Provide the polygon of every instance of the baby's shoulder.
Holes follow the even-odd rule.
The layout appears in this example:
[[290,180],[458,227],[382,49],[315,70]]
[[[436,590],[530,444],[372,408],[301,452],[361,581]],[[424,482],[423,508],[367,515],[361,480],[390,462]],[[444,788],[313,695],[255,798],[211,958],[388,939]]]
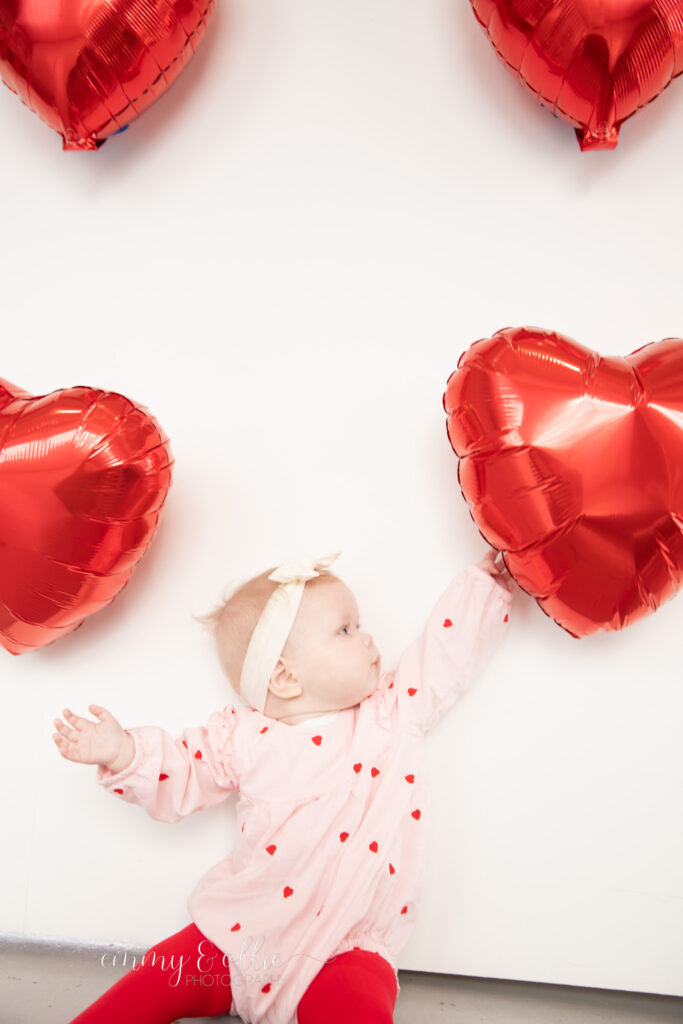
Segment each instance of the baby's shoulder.
[[372,712],[377,723],[388,732],[392,732],[396,728],[397,710],[397,694],[395,682],[395,669],[384,673],[380,677],[376,688],[367,699],[367,703]]
[[227,730],[230,735],[237,734],[249,734],[267,731],[268,727],[272,724],[271,720],[247,704],[240,705],[234,702],[226,705],[215,713],[216,720],[221,723],[222,727]]

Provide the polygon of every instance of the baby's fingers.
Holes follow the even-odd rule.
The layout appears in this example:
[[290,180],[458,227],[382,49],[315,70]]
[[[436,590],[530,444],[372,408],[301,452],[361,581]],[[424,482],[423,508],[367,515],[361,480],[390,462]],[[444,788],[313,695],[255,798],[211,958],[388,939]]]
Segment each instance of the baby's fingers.
[[89,720],[75,714],[69,708],[64,708],[62,713],[69,724],[79,731],[81,729],[85,726],[90,726],[94,724]]
[[53,724],[60,734],[66,739],[75,738],[74,730],[70,728],[58,718],[53,719]]
[[52,737],[62,756],[67,759],[73,761],[77,761],[81,760],[77,754],[77,750],[73,743],[72,743],[63,737],[53,732]]
[[79,748],[80,744],[86,740],[86,727],[94,728],[94,724],[69,713],[68,709],[64,709],[65,715],[70,716],[71,720],[75,727],[71,728],[59,719],[55,718],[53,723],[61,738],[67,743],[71,745],[69,749],[74,752]]
[[107,709],[101,706],[95,704],[91,704],[87,707],[89,711],[103,722],[106,721],[115,721],[115,719]]

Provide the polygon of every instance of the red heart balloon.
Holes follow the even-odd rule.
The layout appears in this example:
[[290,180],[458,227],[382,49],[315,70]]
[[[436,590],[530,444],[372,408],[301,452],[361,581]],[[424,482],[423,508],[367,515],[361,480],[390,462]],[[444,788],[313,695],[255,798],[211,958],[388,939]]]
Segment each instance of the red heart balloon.
[[525,327],[504,329],[473,344],[460,358],[443,397],[449,441],[459,458],[458,479],[473,519],[488,542],[505,552],[504,562],[521,587],[535,597],[542,609],[573,636],[585,636],[600,629],[617,630],[652,611],[678,591],[683,575],[683,339],[670,338],[643,346],[627,357],[603,357],[557,332]]
[[194,54],[214,8],[214,0],[63,0],[59,3],[31,0],[0,0],[0,75],[7,86],[51,127],[62,135],[64,150],[94,150],[112,134],[124,128],[167,89]]
[[118,394],[81,386],[34,398],[0,378],[0,643],[14,655],[48,644],[77,628],[85,618],[111,602],[127,582],[152,540],[171,479],[172,456],[167,437],[145,408]]
[[621,123],[654,98],[683,70],[683,0],[545,0],[532,4],[524,0],[471,0],[474,13],[504,63],[533,95],[575,127],[581,150],[616,148]]

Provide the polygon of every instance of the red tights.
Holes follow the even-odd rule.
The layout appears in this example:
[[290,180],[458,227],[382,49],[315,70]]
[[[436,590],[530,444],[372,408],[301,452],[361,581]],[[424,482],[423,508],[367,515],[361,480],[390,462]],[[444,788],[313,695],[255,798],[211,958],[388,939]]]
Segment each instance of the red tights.
[[[69,1024],[107,1024],[125,1020],[127,1024],[170,1024],[184,1018],[221,1016],[229,1013],[232,1000],[229,969],[223,964],[223,953],[192,923],[183,929],[150,947],[140,961]],[[393,968],[381,954],[355,948],[326,962],[302,996],[297,1009],[298,1024],[346,1024],[350,1019],[356,1024],[392,1024],[394,1008],[398,992]],[[201,951],[204,955],[202,970],[196,974],[198,944],[203,940]]]

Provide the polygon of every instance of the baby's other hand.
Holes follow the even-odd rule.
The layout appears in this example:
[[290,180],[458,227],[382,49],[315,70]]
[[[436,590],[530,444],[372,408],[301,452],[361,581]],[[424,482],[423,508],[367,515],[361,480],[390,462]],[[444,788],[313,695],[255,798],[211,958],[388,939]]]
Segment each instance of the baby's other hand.
[[71,728],[58,718],[53,720],[58,733],[51,734],[61,754],[67,760],[87,764],[101,764],[107,767],[116,761],[122,749],[122,745],[126,734],[122,727],[110,712],[99,706],[91,704],[88,709],[100,719],[99,724],[73,714],[68,708],[63,709],[63,714]]
[[490,575],[502,586],[507,590],[511,589],[509,584],[510,576],[503,560],[501,551],[490,547],[485,556],[476,565],[481,569]]

